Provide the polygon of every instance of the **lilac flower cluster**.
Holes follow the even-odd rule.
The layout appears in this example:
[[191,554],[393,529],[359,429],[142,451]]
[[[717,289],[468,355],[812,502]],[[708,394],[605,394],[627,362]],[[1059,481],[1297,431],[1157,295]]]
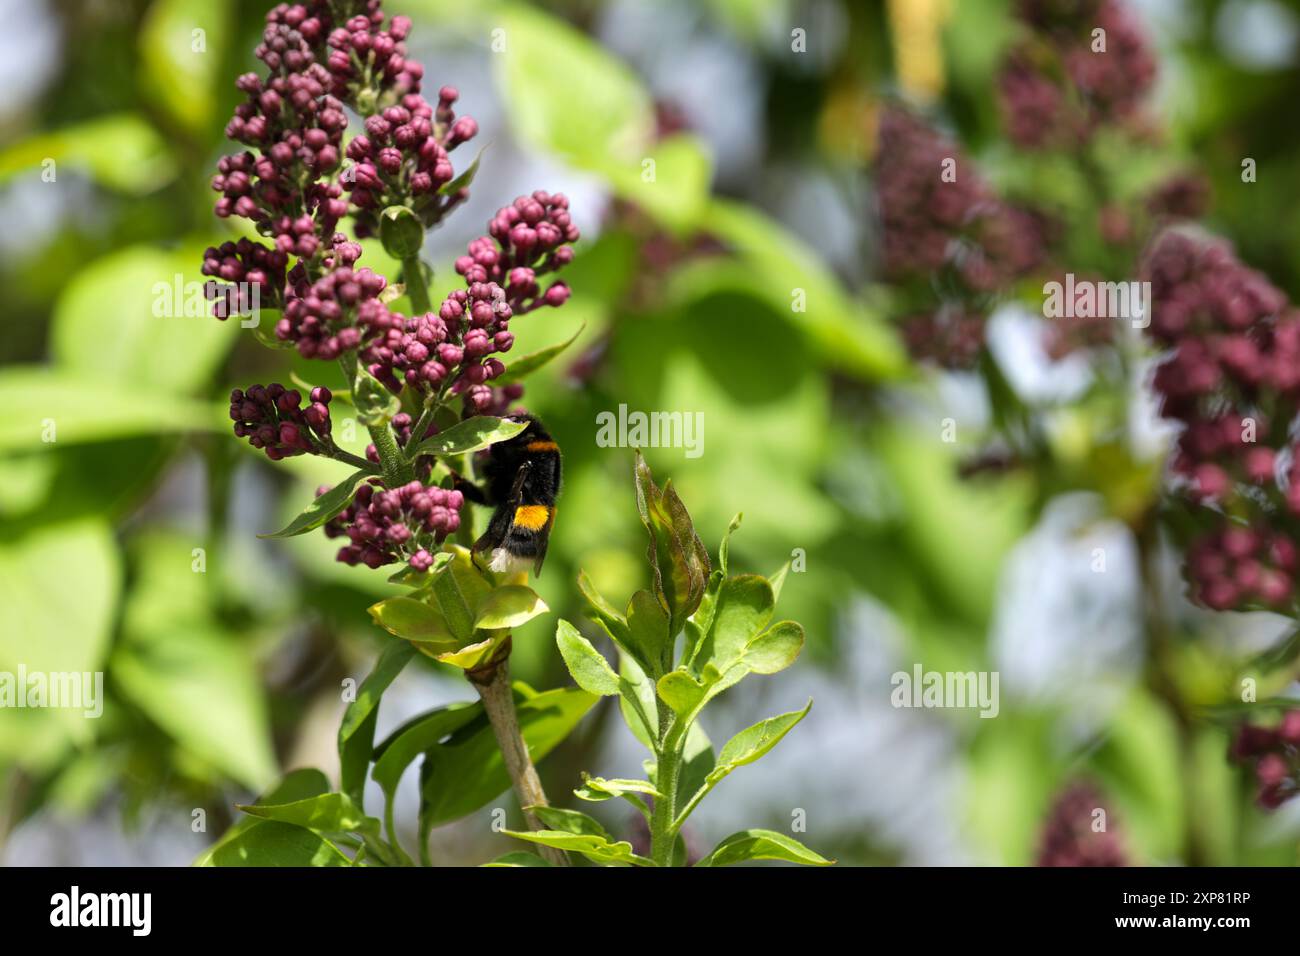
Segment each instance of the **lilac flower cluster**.
[[[359,488],[352,503],[324,526],[326,535],[333,538],[346,536],[350,542],[338,551],[337,560],[352,565],[362,564],[374,568],[405,560],[417,571],[427,570],[432,564],[433,554],[444,539],[458,529],[464,500],[462,492],[427,486],[415,480],[394,489],[384,489],[377,478]],[[318,489],[318,496],[329,489]]]
[[1153,377],[1163,416],[1183,424],[1171,465],[1181,495],[1208,515],[1209,529],[1188,548],[1188,571],[1196,597],[1211,608],[1289,608],[1293,601],[1296,548],[1287,536],[1271,531],[1287,513],[1300,516],[1300,485],[1293,465],[1284,479],[1278,472],[1283,459],[1296,460],[1288,429],[1300,408],[1300,316],[1265,276],[1242,265],[1225,243],[1171,229],[1160,236],[1147,256],[1143,273],[1151,281],[1153,313],[1148,333],[1170,353]]
[[302,395],[297,389],[287,389],[277,382],[267,386],[253,385],[246,390],[236,389],[231,393],[229,413],[236,437],[246,438],[253,447],[262,449],[272,461],[307,453],[318,453],[332,448],[329,406],[332,396],[328,388],[314,387],[310,394],[310,403],[305,409],[301,407]]
[[339,98],[362,107],[380,105],[379,97],[384,94],[395,97],[418,93],[424,71],[421,63],[407,58],[405,42],[411,27],[411,20],[404,16],[394,16],[385,30],[380,0],[368,0],[365,13],[349,17],[344,24],[329,31],[326,66],[333,80],[332,92]]
[[[244,237],[235,242],[228,241],[217,247],[210,247],[205,251],[202,274],[211,278],[205,285],[205,296],[215,301],[214,314],[223,321],[231,315],[246,314],[254,307],[276,307],[280,305],[286,278],[287,254],[279,249],[271,249]],[[216,279],[232,284],[222,286]],[[257,302],[252,301],[255,294]]]
[[519,196],[511,205],[501,208],[489,223],[489,236],[480,237],[469,244],[467,255],[456,259],[455,268],[471,287],[477,283],[495,283],[504,289],[506,301],[514,313],[525,313],[544,305],[558,307],[569,298],[568,285],[561,281],[554,282],[543,292],[537,280],[539,276],[556,271],[572,261],[573,253],[570,244],[579,240],[580,234],[569,213],[567,196],[538,190],[529,196]]
[[1240,763],[1252,763],[1257,783],[1257,801],[1263,807],[1273,809],[1300,793],[1300,709],[1285,712],[1278,726],[1269,728],[1245,723],[1239,729],[1230,750],[1230,757]]
[[1025,148],[1074,148],[1089,140],[1102,125],[1140,126],[1140,106],[1156,80],[1156,59],[1139,22],[1120,0],[1086,0],[1077,4],[1029,0],[1018,5],[1017,12],[1031,34],[1009,50],[998,77],[999,98],[1007,133],[1014,143]]
[[537,277],[555,271],[573,260],[570,244],[580,236],[571,220],[566,197],[539,191],[499,210],[489,225],[490,234],[470,242],[467,254],[456,261],[456,271],[465,278],[466,286],[447,295],[436,314],[431,312],[393,324],[365,348],[361,356],[371,374],[397,392],[404,384],[424,393],[432,391],[463,396],[467,411],[481,414],[494,404],[493,390],[487,383],[503,374],[506,366],[494,355],[510,351],[515,339],[508,326],[513,316],[545,306],[559,307],[570,297],[567,285],[557,280],[543,291]]
[[[273,239],[275,251],[299,261],[264,298],[275,303],[291,296],[282,287],[307,284],[331,265],[327,260],[339,222],[349,212],[344,184],[358,208],[357,235],[370,235],[382,205],[412,201],[427,225],[468,194],[464,189],[443,201],[428,196],[454,177],[446,151],[477,132],[472,118],[455,119],[450,107],[456,91],[447,88],[435,112],[418,96],[423,67],[407,57],[404,42],[411,25],[406,17],[393,17],[386,28],[380,0],[280,4],[268,13],[266,28],[256,53],[270,71],[265,79],[252,72],[240,77],[236,86],[247,95],[226,127],[227,136],[250,149],[222,158],[211,186],[222,194],[214,209],[219,217],[241,216],[257,223],[259,231]],[[367,133],[350,143],[354,160],[374,154],[375,163],[361,162],[343,173],[344,185],[330,178],[342,161],[342,136],[347,124],[346,105],[366,116]],[[403,156],[394,174],[390,160],[393,151]],[[222,309],[225,295],[219,288],[212,294]],[[266,254],[249,252],[250,260]]]
[[379,297],[387,285],[385,278],[367,268],[355,270],[345,264],[323,276],[300,294],[290,297],[275,330],[278,339],[296,344],[299,353],[305,357],[332,360],[347,351],[355,350],[365,342],[401,325],[403,316],[390,312]]
[[355,164],[345,178],[355,210],[354,218],[358,237],[373,235],[378,231],[378,215],[384,208],[410,200],[417,215],[426,226],[431,225],[468,196],[468,189],[459,189],[446,196],[439,195],[441,188],[452,182],[455,175],[449,153],[477,134],[477,123],[469,116],[456,117],[453,106],[459,95],[454,87],[442,87],[436,109],[415,93],[408,94],[397,104],[365,119],[365,131],[348,144],[347,155]]
[[1098,789],[1085,782],[1076,782],[1064,789],[1054,801],[1041,835],[1036,866],[1044,867],[1121,867],[1129,865],[1128,856],[1113,821],[1108,820],[1106,828],[1100,832],[1093,829],[1096,808],[1106,809]]
[[[894,282],[919,281],[928,289],[940,278],[951,299],[933,312],[914,317],[915,329],[905,334],[906,340],[926,346],[918,355],[951,367],[970,367],[983,343],[982,327],[986,298],[1042,265],[1051,231],[1045,218],[1000,200],[953,143],[909,112],[891,108],[884,113],[880,124],[875,172],[885,275]],[[952,342],[953,348],[944,350],[935,343]]]

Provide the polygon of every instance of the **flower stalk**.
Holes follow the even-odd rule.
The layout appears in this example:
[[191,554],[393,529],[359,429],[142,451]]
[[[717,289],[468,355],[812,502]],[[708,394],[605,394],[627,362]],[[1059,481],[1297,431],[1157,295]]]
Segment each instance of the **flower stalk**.
[[[507,638],[498,657],[481,668],[468,671],[466,675],[481,697],[514,789],[523,811],[527,826],[532,832],[548,829],[529,808],[550,806],[519,726],[508,670],[510,642]],[[569,866],[568,857],[563,851],[547,846],[539,846],[542,857],[553,866]]]

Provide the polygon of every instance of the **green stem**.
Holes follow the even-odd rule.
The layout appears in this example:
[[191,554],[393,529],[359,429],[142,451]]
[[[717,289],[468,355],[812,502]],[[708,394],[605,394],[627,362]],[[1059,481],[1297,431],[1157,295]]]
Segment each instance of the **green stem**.
[[410,464],[401,450],[389,425],[386,422],[378,425],[368,425],[367,429],[379,455],[384,482],[390,488],[396,488],[410,480],[414,476]]
[[[436,401],[431,400],[426,402],[420,416],[413,427],[411,433],[411,437],[408,443],[408,449],[413,453],[419,445],[428,429],[433,422],[438,405]],[[414,459],[414,453],[409,458]]]
[[413,866],[413,862],[402,846],[397,836],[394,818],[394,801],[386,798],[385,805],[384,825],[387,839],[402,866]]
[[[482,671],[466,673],[480,695],[529,830],[536,831],[547,830],[546,826],[530,808],[549,805],[519,725],[508,670],[508,650],[499,660]],[[540,855],[553,866],[569,866],[569,860],[564,851],[548,846],[539,846]]]
[[671,867],[676,836],[675,823],[676,794],[680,760],[680,723],[677,717],[663,701],[659,701],[660,745],[656,756],[657,762],[655,779],[656,787],[661,796],[654,797],[654,805],[650,823],[651,835],[651,856],[657,866]]
[[413,314],[422,314],[432,310],[431,302],[428,291],[423,280],[423,274],[418,253],[402,260],[402,271],[406,289],[406,293],[411,303]]

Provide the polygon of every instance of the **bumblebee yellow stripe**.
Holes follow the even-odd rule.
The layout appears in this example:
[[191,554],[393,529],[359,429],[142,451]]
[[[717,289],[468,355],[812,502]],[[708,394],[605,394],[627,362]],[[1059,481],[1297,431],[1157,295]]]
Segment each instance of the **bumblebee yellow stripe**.
[[557,450],[557,445],[554,441],[538,440],[530,442],[526,446],[526,450],[534,452],[549,451],[553,451]]
[[550,509],[543,505],[527,505],[516,508],[513,521],[515,526],[534,531],[543,528],[550,519]]

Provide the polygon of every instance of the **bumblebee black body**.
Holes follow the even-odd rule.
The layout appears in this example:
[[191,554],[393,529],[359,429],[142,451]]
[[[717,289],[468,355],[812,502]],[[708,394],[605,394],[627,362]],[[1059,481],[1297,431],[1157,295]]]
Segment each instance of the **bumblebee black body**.
[[494,506],[495,510],[486,531],[471,548],[477,562],[478,554],[491,552],[490,570],[506,573],[532,561],[534,574],[540,575],[556,513],[556,505],[561,483],[561,457],[559,448],[539,420],[531,416],[512,416],[513,420],[527,422],[526,429],[512,438],[493,445],[483,470],[484,482],[482,488],[459,479],[456,484],[469,501]]

